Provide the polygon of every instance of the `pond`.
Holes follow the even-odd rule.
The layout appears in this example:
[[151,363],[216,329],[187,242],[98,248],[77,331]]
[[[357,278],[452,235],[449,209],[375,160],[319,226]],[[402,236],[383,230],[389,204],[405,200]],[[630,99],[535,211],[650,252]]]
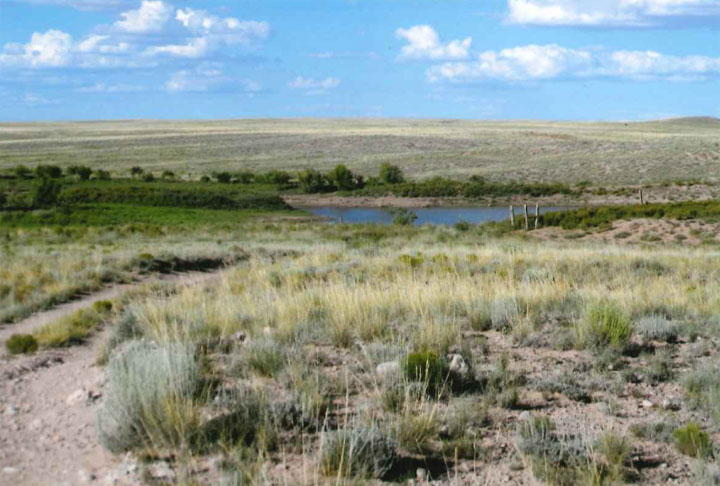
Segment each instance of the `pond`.
[[[496,222],[509,219],[509,206],[501,207],[443,207],[421,208],[408,208],[417,215],[414,225],[428,224],[437,225],[451,225],[462,221],[474,224],[478,224],[492,221]],[[369,208],[324,206],[301,208],[313,214],[326,218],[329,222],[358,223],[369,223],[390,224],[393,219],[392,210],[388,208]],[[566,207],[540,207],[540,213],[566,210]],[[515,207],[516,218],[522,218],[523,207]],[[535,207],[529,207],[527,212],[531,215],[530,222],[532,224]]]

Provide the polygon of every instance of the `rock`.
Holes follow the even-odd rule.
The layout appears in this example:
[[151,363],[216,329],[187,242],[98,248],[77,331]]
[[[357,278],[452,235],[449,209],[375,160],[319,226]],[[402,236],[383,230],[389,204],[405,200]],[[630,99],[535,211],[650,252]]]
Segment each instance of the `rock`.
[[393,377],[400,374],[400,363],[397,361],[391,361],[378,364],[376,368],[376,374],[381,378],[388,378]]
[[17,415],[19,411],[18,408],[12,405],[8,405],[5,410],[5,414],[8,415],[13,416]]
[[531,413],[527,411],[522,411],[518,416],[517,420],[520,421],[526,421],[531,419],[532,417]]
[[66,405],[71,406],[82,402],[88,399],[89,397],[88,391],[82,388],[75,391],[69,395],[66,399]]
[[427,479],[427,473],[426,469],[422,468],[418,468],[416,471],[416,479],[421,483],[426,481]]
[[149,467],[148,471],[151,477],[155,479],[160,479],[162,480],[171,481],[175,479],[175,472],[170,466],[167,462],[162,461],[153,464]]
[[464,358],[459,354],[453,354],[448,356],[449,362],[450,360],[449,371],[457,377],[464,379],[469,375],[470,369]]
[[644,408],[651,408],[653,407],[653,403],[650,401],[646,399],[644,400],[643,400],[641,405],[643,409]]
[[661,407],[666,410],[676,411],[680,409],[682,407],[676,401],[669,399],[665,398],[661,403]]
[[89,471],[83,469],[79,469],[78,472],[79,481],[84,484],[93,482],[97,478],[95,474]]
[[8,474],[15,474],[19,472],[19,469],[14,467],[3,467],[3,473]]

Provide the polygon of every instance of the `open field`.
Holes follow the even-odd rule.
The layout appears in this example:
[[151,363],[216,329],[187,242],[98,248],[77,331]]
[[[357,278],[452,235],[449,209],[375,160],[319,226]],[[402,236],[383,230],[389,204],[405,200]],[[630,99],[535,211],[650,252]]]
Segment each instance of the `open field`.
[[63,166],[78,164],[124,172],[136,165],[155,171],[172,170],[179,174],[207,174],[219,170],[252,169],[258,171],[273,169],[296,171],[307,168],[328,170],[341,162],[366,176],[374,175],[382,162],[397,164],[412,178],[436,176],[457,177],[481,175],[495,181],[550,182],[572,183],[587,180],[599,185],[629,185],[679,179],[699,179],[716,181],[720,175],[720,121],[708,117],[652,122],[624,123],[571,123],[526,121],[488,122],[450,120],[320,120],[316,119],[274,120],[67,122],[57,123],[0,123],[0,169],[18,165],[57,164]]

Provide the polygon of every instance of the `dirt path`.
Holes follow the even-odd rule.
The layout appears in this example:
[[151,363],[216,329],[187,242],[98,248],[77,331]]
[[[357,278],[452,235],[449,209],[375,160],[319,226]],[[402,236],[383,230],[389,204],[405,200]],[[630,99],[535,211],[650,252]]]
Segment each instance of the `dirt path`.
[[[103,449],[98,442],[95,431],[95,414],[100,404],[104,377],[102,368],[96,365],[97,345],[103,341],[107,328],[83,345],[55,351],[43,351],[35,355],[16,358],[0,357],[0,484],[19,486],[73,486],[85,484],[118,485],[139,484],[138,468],[132,460],[114,456]],[[147,280],[136,284],[117,285],[48,311],[35,314],[20,322],[0,329],[0,342],[14,332],[30,332],[37,327],[99,300],[117,297],[129,289],[147,282]],[[176,282],[182,285],[194,285],[219,276],[218,271],[210,273],[190,273],[165,276],[162,280]]]

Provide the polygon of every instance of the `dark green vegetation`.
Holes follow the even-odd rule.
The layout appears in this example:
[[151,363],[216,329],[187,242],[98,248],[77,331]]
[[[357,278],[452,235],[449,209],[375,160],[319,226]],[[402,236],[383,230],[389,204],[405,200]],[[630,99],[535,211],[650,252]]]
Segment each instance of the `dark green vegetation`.
[[32,335],[18,334],[14,334],[5,342],[5,346],[9,354],[13,355],[31,353],[36,352],[39,346],[37,340]]
[[720,215],[720,201],[705,201],[693,202],[687,202],[656,204],[616,206],[588,207],[570,211],[547,213],[542,216],[542,223],[546,226],[559,226],[565,229],[582,229],[606,225],[616,220],[642,218],[687,220],[692,219],[717,219]]

